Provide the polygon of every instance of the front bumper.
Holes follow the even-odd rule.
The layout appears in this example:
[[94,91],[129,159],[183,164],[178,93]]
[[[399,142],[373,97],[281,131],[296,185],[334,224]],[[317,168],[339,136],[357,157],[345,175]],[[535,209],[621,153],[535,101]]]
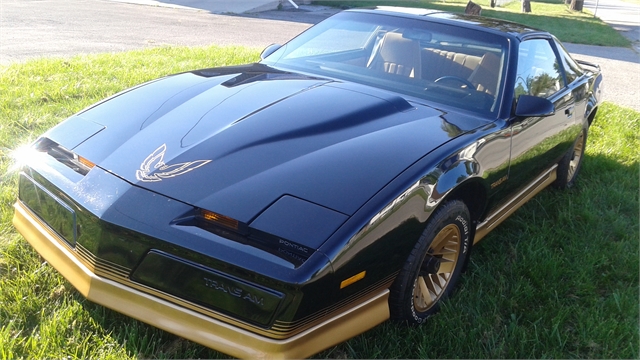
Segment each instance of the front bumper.
[[307,357],[359,334],[379,324],[389,318],[388,298],[389,294],[388,288],[373,294],[367,299],[356,305],[324,319],[312,327],[286,339],[273,339],[253,333],[150,294],[98,275],[80,260],[75,249],[71,247],[54,231],[29,210],[19,199],[15,205],[14,225],[36,251],[58,271],[84,296],[89,300],[164,330],[214,349],[236,357],[249,358],[298,358]]

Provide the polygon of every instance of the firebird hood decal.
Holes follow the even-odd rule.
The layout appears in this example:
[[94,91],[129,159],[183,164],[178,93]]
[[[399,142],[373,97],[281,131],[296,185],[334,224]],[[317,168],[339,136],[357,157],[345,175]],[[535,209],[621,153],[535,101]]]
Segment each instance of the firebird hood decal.
[[[163,179],[172,178],[189,172],[209,163],[212,160],[200,160],[169,165],[164,164],[164,157],[166,150],[166,144],[164,144],[159,147],[144,160],[140,166],[140,169],[136,171],[136,178],[141,181],[146,182],[155,182],[160,181]],[[159,171],[154,172],[155,168]]]

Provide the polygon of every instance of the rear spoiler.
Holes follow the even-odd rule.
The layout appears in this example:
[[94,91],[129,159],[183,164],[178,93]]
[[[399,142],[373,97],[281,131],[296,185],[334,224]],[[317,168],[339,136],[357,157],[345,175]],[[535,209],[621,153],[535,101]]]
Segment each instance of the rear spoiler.
[[599,65],[589,62],[582,60],[577,60],[576,58],[576,61],[579,65],[592,68],[597,69],[597,72],[601,72],[601,69]]

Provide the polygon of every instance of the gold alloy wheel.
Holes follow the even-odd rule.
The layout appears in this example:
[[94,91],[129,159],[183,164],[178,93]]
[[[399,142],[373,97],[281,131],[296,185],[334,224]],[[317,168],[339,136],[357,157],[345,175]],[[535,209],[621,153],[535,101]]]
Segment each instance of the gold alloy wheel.
[[435,305],[444,293],[450,283],[452,276],[460,257],[461,245],[461,235],[459,227],[454,224],[449,224],[442,229],[435,237],[430,246],[424,259],[414,287],[413,301],[416,311],[425,312]]
[[584,142],[584,132],[581,132],[580,136],[577,141],[574,147],[572,157],[569,163],[568,176],[567,180],[570,181],[572,180],[580,163],[583,154]]

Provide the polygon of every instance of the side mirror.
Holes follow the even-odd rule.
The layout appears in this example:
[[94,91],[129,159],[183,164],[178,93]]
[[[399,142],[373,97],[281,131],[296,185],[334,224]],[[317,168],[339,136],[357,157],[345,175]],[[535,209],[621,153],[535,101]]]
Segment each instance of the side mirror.
[[520,95],[517,101],[515,112],[515,115],[519,117],[542,117],[549,116],[555,114],[555,108],[552,102],[547,99],[535,96],[527,95]]
[[278,44],[271,44],[264,49],[260,55],[260,58],[263,60],[270,55],[276,51],[281,48],[282,45]]

